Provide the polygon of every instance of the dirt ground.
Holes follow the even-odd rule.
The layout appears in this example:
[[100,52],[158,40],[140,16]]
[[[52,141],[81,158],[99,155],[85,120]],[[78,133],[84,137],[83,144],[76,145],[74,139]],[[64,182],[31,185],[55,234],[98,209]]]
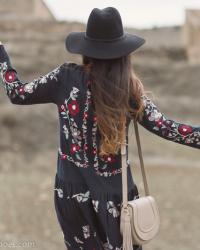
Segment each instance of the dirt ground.
[[[17,164],[12,172],[2,171],[0,176],[1,190],[1,198],[0,213],[1,221],[0,226],[1,238],[1,242],[14,242],[18,244],[26,241],[34,243],[33,249],[50,250],[65,249],[61,232],[57,222],[53,205],[53,192],[54,170],[55,157],[51,156],[44,166],[39,169],[36,165],[26,166],[26,169]],[[200,173],[200,169],[192,166],[186,167],[172,167],[168,165],[160,166],[146,166],[147,175],[151,194],[156,198],[159,208],[161,220],[161,225],[159,233],[154,240],[144,247],[145,250],[159,250],[168,249],[173,250],[177,249],[186,250],[199,250],[199,243],[200,222],[199,224],[200,212],[199,208],[200,200],[199,192],[200,186],[199,179]],[[134,179],[139,188],[141,195],[144,194],[143,184],[141,180],[141,174],[138,167],[134,166],[132,170],[134,174]],[[8,249],[5,246],[0,249]],[[20,246],[14,249],[22,249]],[[26,247],[25,249],[30,249],[30,247]],[[25,166],[28,163],[24,162]]]

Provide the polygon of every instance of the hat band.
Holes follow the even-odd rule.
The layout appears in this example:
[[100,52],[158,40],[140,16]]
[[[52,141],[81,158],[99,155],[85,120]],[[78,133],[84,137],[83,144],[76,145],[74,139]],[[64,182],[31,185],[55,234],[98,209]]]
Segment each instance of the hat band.
[[99,42],[110,42],[122,40],[124,37],[125,39],[125,34],[124,34],[119,37],[111,39],[106,39],[92,38],[88,36],[87,36],[86,32],[84,36],[85,38],[85,39]]

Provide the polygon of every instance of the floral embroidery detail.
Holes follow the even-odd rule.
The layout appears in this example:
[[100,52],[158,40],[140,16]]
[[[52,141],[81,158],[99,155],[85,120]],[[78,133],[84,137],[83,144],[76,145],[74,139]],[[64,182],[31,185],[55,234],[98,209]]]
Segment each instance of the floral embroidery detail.
[[75,197],[76,198],[78,202],[83,202],[87,201],[90,197],[90,191],[89,190],[85,193],[74,194],[72,197],[73,199]]
[[7,95],[12,98],[18,96],[22,99],[25,99],[27,94],[30,94],[34,92],[40,84],[44,84],[48,82],[49,79],[55,79],[58,83],[58,75],[60,71],[60,66],[53,70],[47,74],[38,78],[39,79],[34,79],[34,80],[28,83],[24,83],[20,82],[16,76],[16,72],[14,70],[10,71],[9,68],[8,63],[6,62],[2,63],[0,63],[0,70],[1,76],[3,80],[3,85],[7,92]]
[[82,163],[83,160],[81,156],[82,154],[85,155],[85,151],[84,147],[82,150],[82,147],[84,136],[79,128],[74,118],[74,116],[78,114],[80,111],[78,103],[76,99],[78,98],[79,89],[73,86],[68,99],[65,99],[64,104],[58,105],[58,109],[62,118],[63,123],[64,121],[63,130],[64,135],[65,133],[65,137],[68,141],[70,139],[68,135],[71,135],[71,142],[70,147],[69,154],[63,154],[60,147],[59,150],[58,150],[60,154],[62,159],[68,159],[68,160],[73,162],[74,163],[79,167],[85,167],[85,169],[88,165],[88,160],[86,156],[85,158],[85,162]]
[[74,240],[78,243],[80,244],[84,244],[84,242],[80,240],[77,236],[74,236]]
[[63,125],[63,133],[65,134],[65,138],[68,139],[69,137],[69,131],[66,125]]
[[183,125],[179,125],[178,127],[178,131],[181,135],[185,136],[192,133],[193,132],[193,128],[191,126],[185,125],[181,124]]
[[86,153],[88,149],[87,135],[87,131],[88,115],[89,105],[91,97],[91,93],[87,88],[86,96],[86,100],[84,108],[84,114],[82,126],[83,135],[84,147],[84,161],[88,164],[89,161],[88,160],[87,153]]
[[69,240],[68,242],[65,238],[64,241],[68,246],[72,246],[71,245],[69,242]]
[[80,146],[75,144],[71,144],[70,153],[72,153],[72,154],[76,152],[80,149]]
[[140,124],[147,129],[152,132],[166,139],[193,147],[200,148],[200,127],[187,125],[188,124],[182,124],[177,122],[170,119],[159,111],[155,104],[152,102],[150,98],[144,95],[141,95],[142,99],[144,103],[145,108],[144,109],[144,115],[142,121],[139,121]]
[[88,118],[88,112],[84,112],[83,116],[83,120],[84,119]]
[[84,225],[86,226],[82,226],[82,227],[84,238],[86,238],[90,237],[90,230],[89,225]]
[[110,154],[111,155],[105,156],[102,157],[105,162],[110,163],[115,163],[116,161],[116,160],[115,156]]
[[15,71],[6,71],[5,74],[5,78],[6,82],[8,82],[9,83],[14,81],[15,79]]
[[95,211],[98,212],[98,208],[99,202],[98,200],[92,200],[92,203]]
[[[99,158],[97,152],[97,140],[96,136],[97,132],[97,119],[94,119],[93,125],[92,128],[92,139],[93,145],[92,143],[93,148],[94,160],[94,164],[93,164],[97,175],[105,177],[107,177],[115,175],[121,173],[121,168],[108,171],[103,171],[102,173],[99,169]],[[105,164],[104,165],[102,169],[103,170],[107,168],[108,168],[108,164],[107,163]]]
[[63,190],[60,188],[56,188],[53,190],[56,190],[58,194],[59,197],[62,198],[63,198]]
[[[63,119],[67,122],[63,126],[63,133],[65,134],[65,138],[69,140],[69,132],[71,135],[72,140],[71,138],[70,150],[69,155],[61,153],[61,148],[59,148],[59,152],[61,156],[62,159],[67,159],[71,161],[77,165],[79,167],[88,167],[89,163],[88,159],[87,154],[88,147],[86,134],[87,132],[87,124],[88,112],[90,100],[90,92],[87,91],[86,102],[85,101],[84,111],[84,115],[82,127],[82,131],[79,129],[77,124],[75,121],[73,116],[74,116],[80,112],[80,111],[77,100],[76,100],[78,97],[79,89],[75,87],[73,87],[70,93],[70,95],[68,99],[62,104],[58,107],[60,113]],[[71,156],[74,155],[76,159],[75,158]],[[83,155],[83,157],[80,156]],[[79,162],[82,161],[84,162]]]
[[103,244],[104,250],[107,250],[114,249],[112,245],[110,243],[108,237],[107,238],[107,242],[106,242]]
[[112,214],[114,218],[115,217],[117,217],[121,214],[120,213],[117,208],[114,204],[114,202],[112,201],[107,201],[107,208],[108,212]]
[[[73,86],[68,99],[65,99],[64,103],[60,104],[58,107],[63,123],[62,126],[63,130],[61,131],[64,133],[65,137],[68,141],[69,147],[69,152],[63,153],[60,147],[59,147],[58,151],[61,157],[64,161],[66,159],[74,163],[76,166],[86,168],[89,166],[88,153],[92,153],[94,161],[94,167],[96,174],[105,177],[109,177],[121,173],[121,168],[110,168],[110,164],[114,164],[116,161],[115,155],[111,155],[104,157],[99,157],[97,147],[97,140],[96,136],[97,132],[97,117],[95,113],[93,113],[93,117],[92,122],[93,120],[91,131],[92,129],[92,139],[91,150],[87,140],[88,128],[89,110],[91,102],[91,91],[87,88],[86,95],[86,100],[84,104],[83,110],[83,114],[82,119],[83,117],[82,127],[78,128],[77,124],[75,121],[75,115],[79,113],[80,115],[80,108],[79,110],[77,99],[80,92],[78,88],[74,87]],[[76,110],[75,113],[69,111],[69,106],[72,110],[72,105],[75,105],[74,110]],[[68,105],[71,104],[71,106]],[[101,160],[101,162],[98,161]]]
[[69,113],[74,116],[78,113],[79,113],[80,109],[79,111],[79,106],[76,100],[72,100],[68,105]]
[[109,241],[109,239],[107,235],[107,240],[104,244],[103,242],[103,246],[104,250],[111,250],[109,249],[116,250],[122,250],[122,243],[120,247],[113,247],[113,246]]
[[19,91],[23,92],[32,93],[33,93],[33,89],[34,83],[33,82],[29,82],[31,83],[27,83],[22,89],[21,87],[21,91],[19,88]]
[[62,153],[62,151],[60,147],[58,148],[58,152],[61,157],[61,159],[65,160],[66,159],[74,163],[77,167],[81,167],[85,168],[89,167],[84,163],[82,163],[78,161],[74,161],[74,160],[70,155]]
[[87,150],[88,148],[88,144],[85,143],[84,146],[84,150]]

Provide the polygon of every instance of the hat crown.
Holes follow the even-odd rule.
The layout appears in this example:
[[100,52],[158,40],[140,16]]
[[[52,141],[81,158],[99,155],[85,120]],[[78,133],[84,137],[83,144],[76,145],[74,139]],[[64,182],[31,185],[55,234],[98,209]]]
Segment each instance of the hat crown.
[[107,7],[103,9],[94,8],[90,14],[88,19],[86,31],[86,37],[91,38],[89,39],[106,40],[111,40],[122,37],[124,34],[121,16],[117,9],[113,7]]

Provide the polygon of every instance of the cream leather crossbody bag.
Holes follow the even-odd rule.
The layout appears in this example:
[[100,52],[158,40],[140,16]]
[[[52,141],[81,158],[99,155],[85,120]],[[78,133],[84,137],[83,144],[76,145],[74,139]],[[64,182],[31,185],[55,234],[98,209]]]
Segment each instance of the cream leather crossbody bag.
[[[121,145],[122,168],[122,189],[123,201],[121,206],[120,227],[120,231],[122,235],[123,239],[123,250],[133,250],[133,245],[142,245],[147,243],[154,238],[157,234],[159,230],[160,224],[160,219],[158,207],[154,198],[149,194],[149,190],[146,177],[141,148],[137,123],[138,122],[133,118],[134,122],[135,134],[137,143],[143,181],[144,184],[145,196],[132,200],[128,201],[127,184],[127,160],[126,155],[127,147],[126,138],[125,143]],[[126,136],[129,130],[126,127]]]

